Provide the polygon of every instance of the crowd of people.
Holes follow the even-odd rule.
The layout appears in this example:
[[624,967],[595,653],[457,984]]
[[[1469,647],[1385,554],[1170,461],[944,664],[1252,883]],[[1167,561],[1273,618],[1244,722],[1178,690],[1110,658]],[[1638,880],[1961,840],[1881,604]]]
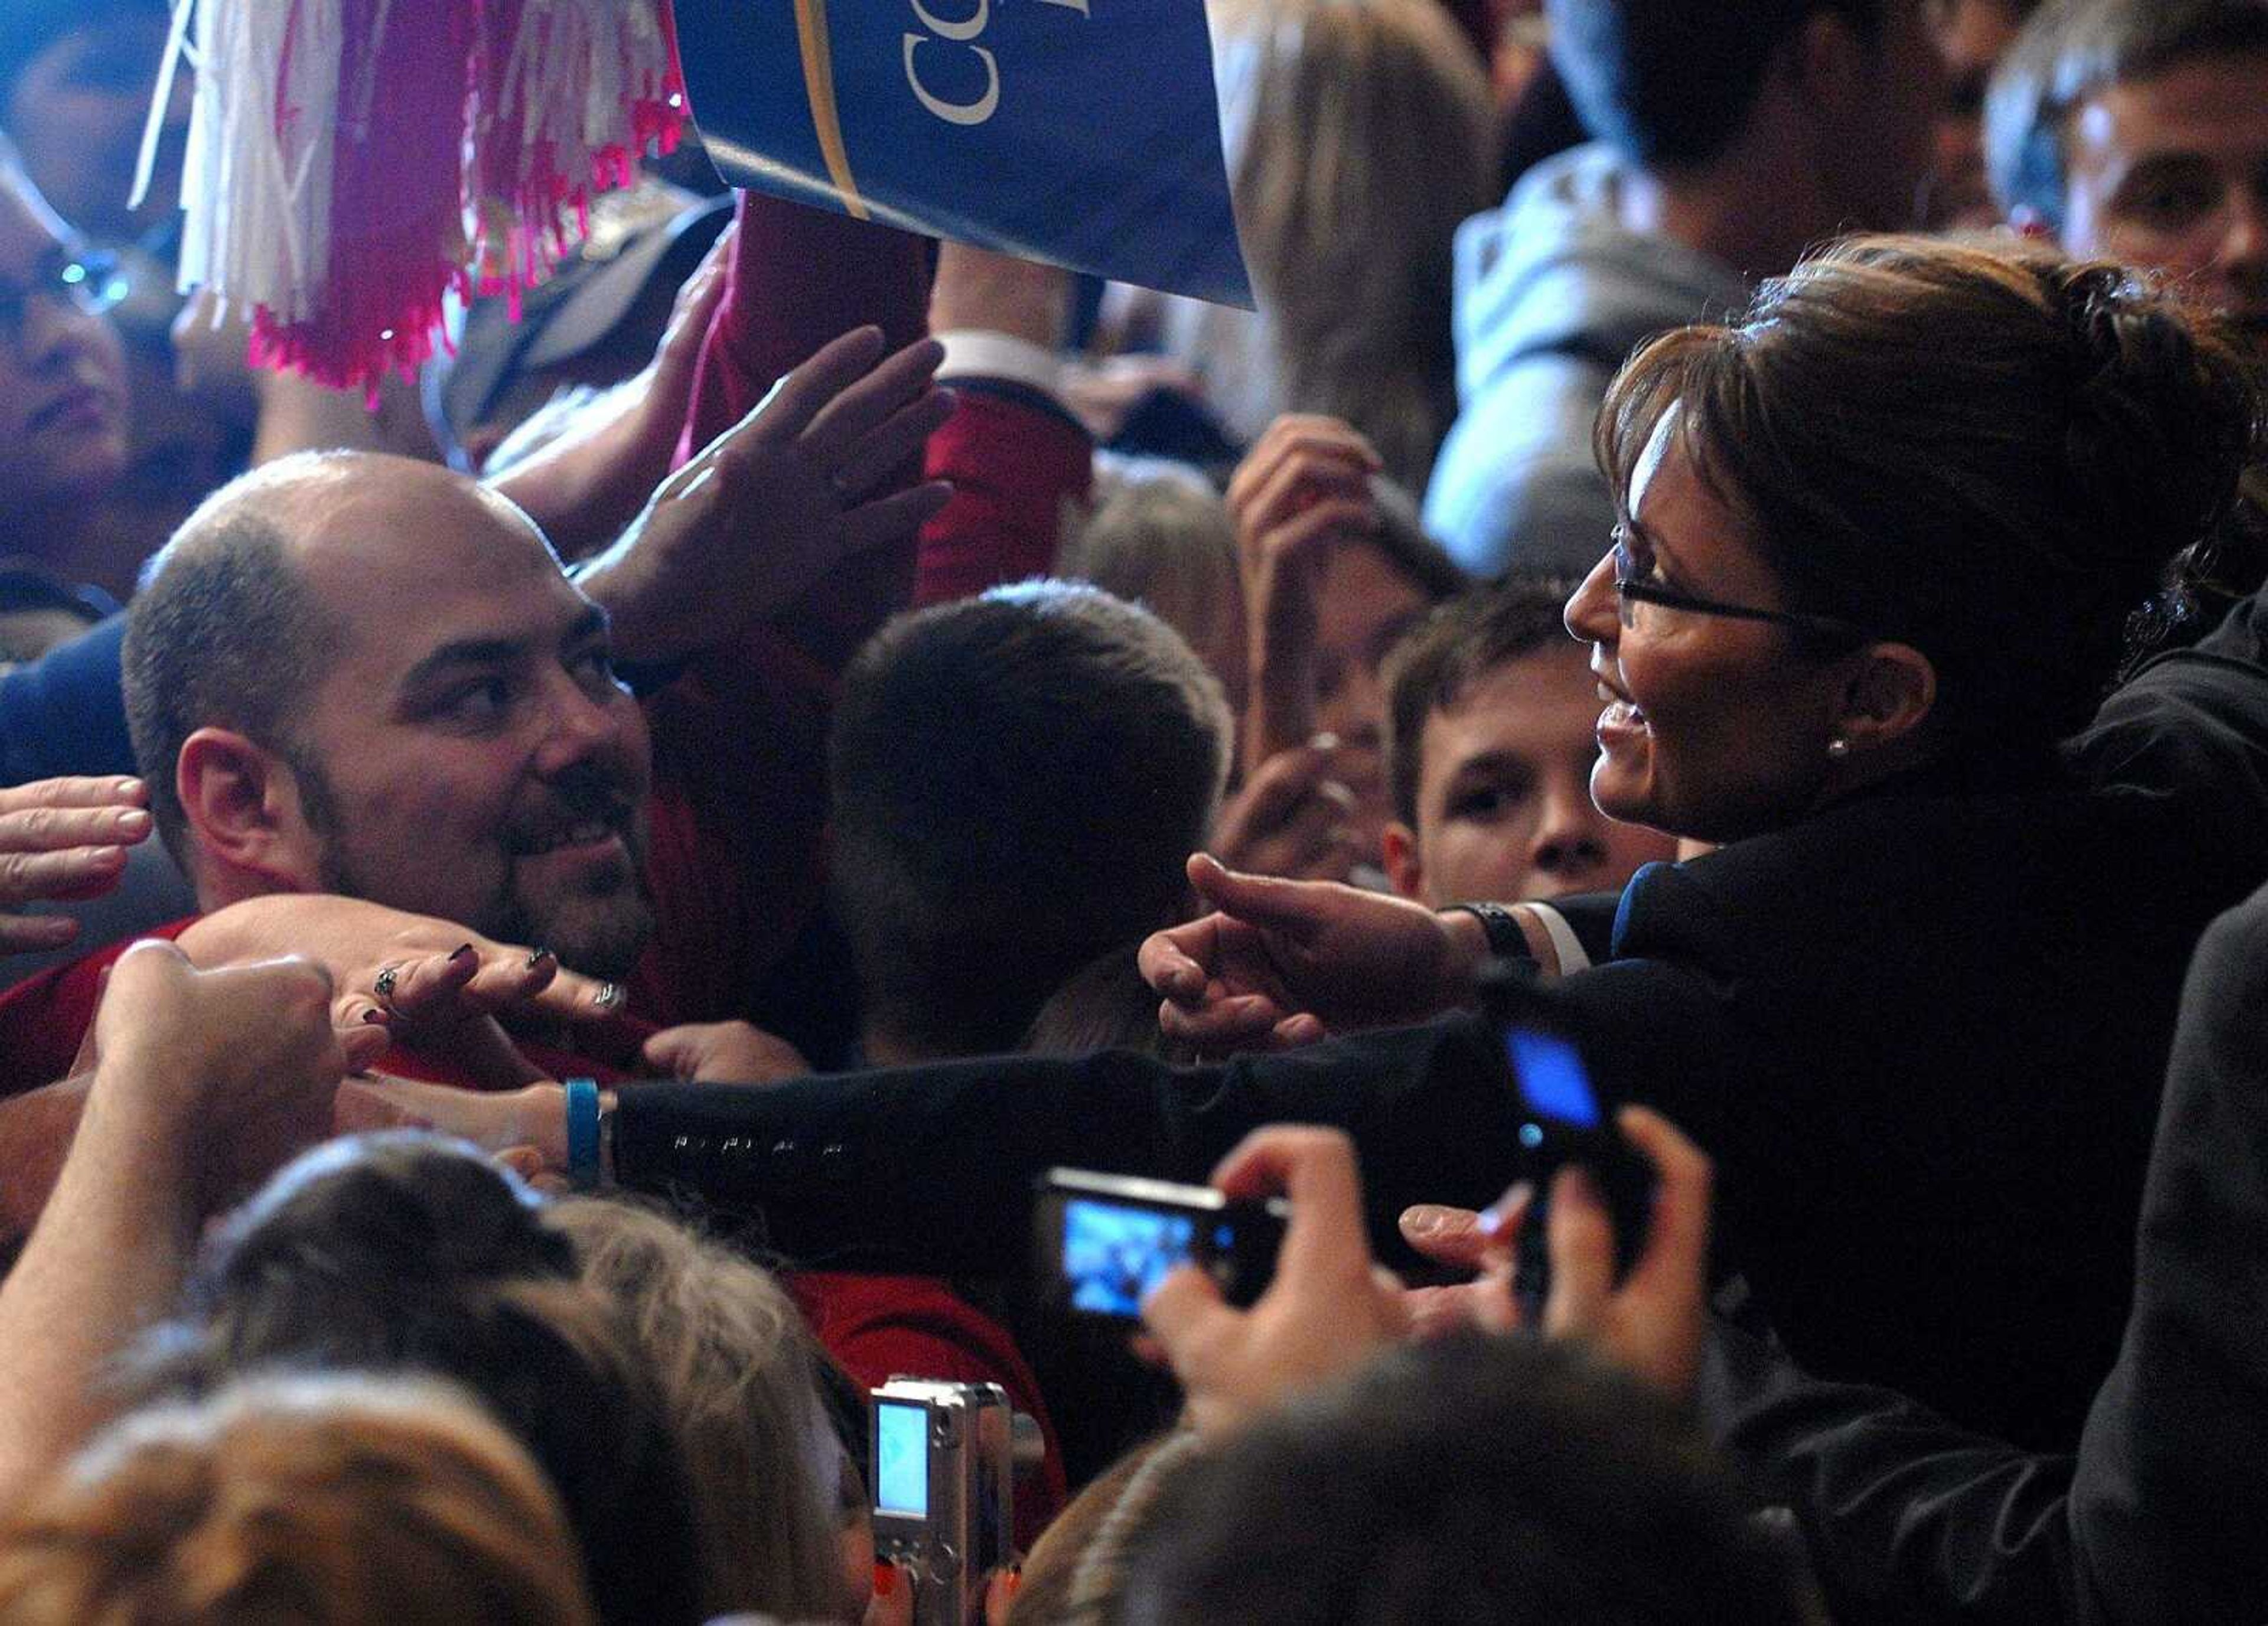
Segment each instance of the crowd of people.
[[[2268,1614],[2268,0],[1231,0],[1214,13],[1226,149],[1258,312],[1211,308],[718,185],[696,154],[653,164],[522,313],[475,305],[423,378],[350,398],[243,366],[243,329],[172,292],[172,170],[128,208],[170,0],[0,0],[0,1622],[1071,1622],[2191,1623]],[[1062,1167],[1210,1187],[1239,1214],[1285,1199],[1271,1280],[1254,1299],[1195,1262],[1152,1277],[1138,1321],[1066,1315],[1033,1247],[1034,1182]],[[909,1507],[871,1395],[896,1377],[1004,1397],[1022,1437],[998,1562],[898,1544]],[[1536,1034],[1572,1046],[1596,1100],[1535,1073]]]

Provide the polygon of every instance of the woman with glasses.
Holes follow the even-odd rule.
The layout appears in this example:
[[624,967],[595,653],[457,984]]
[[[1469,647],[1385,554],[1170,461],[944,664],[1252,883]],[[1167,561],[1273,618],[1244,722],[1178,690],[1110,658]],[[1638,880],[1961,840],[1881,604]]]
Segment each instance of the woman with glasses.
[[114,586],[114,572],[100,571],[99,504],[127,471],[129,447],[125,360],[118,335],[103,314],[118,298],[119,284],[107,259],[81,253],[0,142],[0,492],[5,492],[6,522],[0,526],[0,554],[29,555],[73,585],[102,575]]
[[[1668,335],[1631,360],[1609,392],[1597,437],[1622,518],[1611,548],[1567,606],[1603,702],[1593,796],[1611,816],[1725,845],[1705,858],[1641,871],[1620,900],[1609,954],[1557,985],[1606,1085],[1663,1107],[1719,1160],[1722,1256],[1808,1365],[1904,1388],[1973,1424],[2043,1447],[2070,1441],[2115,1350],[2131,1277],[2132,1224],[2183,966],[2205,923],[2268,873],[2261,839],[2182,782],[2108,789],[2093,782],[2159,750],[2126,724],[2114,747],[2074,758],[2062,744],[2093,717],[2119,670],[2129,618],[2162,587],[2174,560],[2224,519],[2256,441],[2257,403],[2234,350],[2117,268],[1910,239],[1864,239],[1830,250],[1767,289],[1742,322]],[[1570,941],[1540,909],[1427,914],[1319,887],[1263,887],[1197,863],[1192,872],[1221,913],[1152,940],[1144,957],[1171,1032],[1212,1050],[1426,1017],[1469,1000],[1472,968],[1492,948],[1555,962]],[[2268,734],[2268,681],[2245,677],[2254,734]],[[2188,726],[2177,706],[2145,728]]]

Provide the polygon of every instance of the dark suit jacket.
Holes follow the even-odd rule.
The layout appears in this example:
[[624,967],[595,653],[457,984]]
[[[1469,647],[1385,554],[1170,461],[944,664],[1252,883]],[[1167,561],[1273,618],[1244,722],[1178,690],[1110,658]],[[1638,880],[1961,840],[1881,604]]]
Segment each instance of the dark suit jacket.
[[2206,934],[2189,977],[2141,1211],[2136,1297],[2116,1365],[2096,1396],[2076,1454],[2036,1455],[1961,1429],[1893,1392],[1811,1380],[1754,1341],[1727,1332],[1712,1352],[1704,1412],[1764,1497],[1795,1510],[1840,1626],[1912,1622],[2124,1626],[2268,1620],[2268,889],[2263,889]]

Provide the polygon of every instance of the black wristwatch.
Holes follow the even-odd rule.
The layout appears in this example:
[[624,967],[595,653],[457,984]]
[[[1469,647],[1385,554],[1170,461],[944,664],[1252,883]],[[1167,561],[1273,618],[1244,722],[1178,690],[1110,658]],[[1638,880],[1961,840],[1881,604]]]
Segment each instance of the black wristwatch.
[[1540,974],[1541,963],[1529,946],[1527,936],[1513,909],[1496,902],[1464,902],[1452,905],[1441,912],[1462,911],[1472,915],[1480,922],[1491,958],[1531,981]]

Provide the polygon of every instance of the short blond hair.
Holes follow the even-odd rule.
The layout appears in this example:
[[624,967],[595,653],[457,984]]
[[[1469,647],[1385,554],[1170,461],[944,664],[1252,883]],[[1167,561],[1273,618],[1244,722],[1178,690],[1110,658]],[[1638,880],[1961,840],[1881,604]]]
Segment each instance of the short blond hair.
[[525,1451],[469,1400],[441,1384],[353,1377],[254,1379],[195,1404],[158,1407],[123,1419],[0,1522],[0,1617],[12,1622],[83,1626],[281,1626],[287,1622],[330,1626],[446,1626],[474,1620],[505,1626],[593,1626],[582,1565],[557,1497]]
[[816,1387],[814,1343],[797,1307],[770,1272],[665,1214],[625,1201],[570,1197],[548,1205],[544,1221],[572,1242],[584,1284],[617,1306],[679,1438],[698,1521],[703,1566],[703,1604],[711,1615],[760,1610],[787,1619],[819,1618],[837,1605],[833,1512],[840,1450]]

